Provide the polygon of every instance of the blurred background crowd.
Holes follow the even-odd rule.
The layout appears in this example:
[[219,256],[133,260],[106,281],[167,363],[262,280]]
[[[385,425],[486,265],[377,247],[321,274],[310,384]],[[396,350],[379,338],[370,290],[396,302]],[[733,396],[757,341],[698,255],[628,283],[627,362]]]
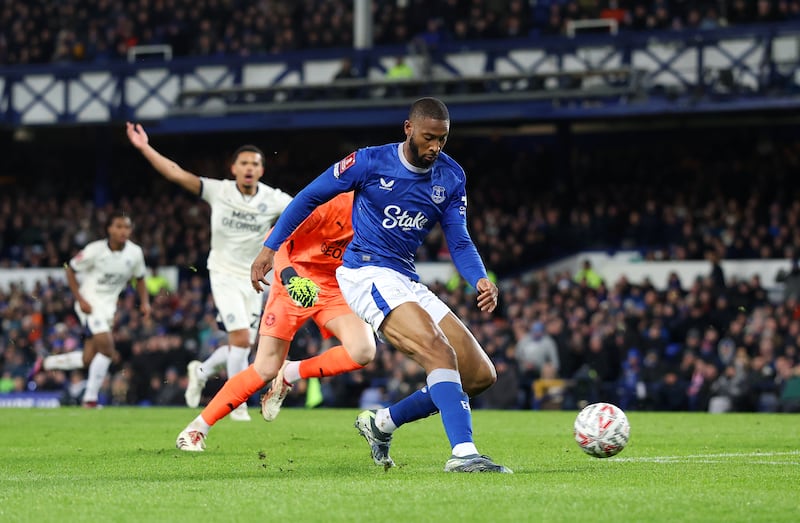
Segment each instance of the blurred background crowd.
[[[447,150],[462,161],[469,175],[471,232],[490,269],[501,280],[501,309],[489,318],[475,309],[472,292],[458,277],[436,283],[436,290],[471,327],[499,369],[498,384],[475,401],[476,406],[491,408],[572,408],[586,401],[605,399],[629,409],[686,410],[777,410],[797,408],[780,399],[786,383],[800,372],[800,270],[797,259],[800,184],[793,175],[800,160],[800,141],[796,136],[739,130],[724,132],[702,143],[675,137],[656,140],[621,136],[609,141],[596,137],[574,145],[571,154],[540,144],[520,143],[520,138],[453,139]],[[208,208],[205,203],[163,183],[141,160],[120,150],[120,176],[133,182],[105,205],[92,204],[79,189],[54,191],[41,181],[0,196],[0,264],[7,268],[58,267],[89,240],[101,237],[106,215],[117,207],[129,209],[135,224],[133,240],[143,246],[149,267],[172,265],[179,269],[179,287],[170,288],[154,274],[150,277],[153,311],[150,321],[140,319],[132,291],[121,300],[115,336],[120,358],[104,391],[106,403],[182,405],[187,361],[205,357],[222,339],[208,285],[205,258],[208,248]],[[42,372],[30,375],[36,357],[81,347],[81,330],[74,317],[71,295],[62,280],[50,279],[28,289],[18,285],[0,290],[2,390],[61,390],[69,403],[78,400],[83,373]],[[634,249],[645,260],[708,260],[708,272],[695,281],[682,281],[676,276],[661,290],[649,282],[603,281],[588,263],[580,272],[547,271],[547,262],[580,251]],[[377,360],[362,371],[322,381],[324,405],[353,406],[392,401],[424,381],[424,372],[392,349],[381,344]],[[781,282],[762,282],[757,275],[744,279],[725,277],[720,259],[786,259]],[[274,162],[263,181],[296,192],[316,171],[299,172],[295,162]],[[195,162],[195,173],[223,176],[225,162],[201,144],[175,149]],[[290,356],[300,359],[324,349],[317,329],[311,324],[299,332]],[[441,234],[434,233],[418,252],[421,261],[447,261],[447,247]],[[304,404],[305,387],[293,391],[289,404]],[[223,383],[224,375],[206,385],[207,398]],[[785,291],[775,300],[765,288],[778,285]]]
[[[470,232],[501,290],[500,308],[490,317],[476,310],[473,290],[455,275],[432,286],[474,332],[498,369],[498,383],[473,402],[477,408],[530,409],[573,409],[591,401],[611,401],[626,409],[710,411],[800,411],[800,180],[800,133],[790,126],[674,126],[670,129],[558,135],[473,132],[455,120],[446,151],[464,165],[468,178]],[[109,132],[77,127],[68,133],[36,129],[31,139],[19,140],[0,165],[0,270],[61,267],[88,242],[105,236],[103,225],[111,211],[126,210],[134,221],[133,241],[142,246],[149,266],[153,313],[148,321],[140,317],[132,290],[122,295],[113,333],[118,353],[100,400],[109,405],[183,405],[187,362],[204,358],[224,339],[208,284],[209,207],[162,179],[123,140],[109,138]],[[119,0],[0,0],[0,68],[23,64],[94,63],[124,59],[131,46],[168,44],[176,56],[241,57],[306,49],[352,47],[353,1]],[[372,2],[375,44],[420,44],[430,48],[444,42],[537,37],[563,34],[569,20],[614,19],[622,31],[691,30],[754,23],[800,20],[800,0],[517,0],[377,1]],[[73,311],[73,297],[60,274],[30,284],[0,284],[0,392],[53,391],[67,404],[80,404],[85,372],[33,372],[36,358],[81,348],[83,333]],[[225,177],[227,155],[243,143],[255,143],[267,153],[264,182],[294,194],[321,171],[357,147],[402,139],[398,129],[378,129],[153,137],[160,151],[197,175]],[[388,346],[380,344],[377,359],[361,371],[322,380],[320,402],[328,407],[363,407],[390,403],[425,383],[424,371]],[[549,270],[550,263],[581,252],[630,250],[646,261],[706,260],[708,272],[689,282],[674,274],[665,288],[621,278],[606,282],[587,260],[579,271]],[[778,282],[725,275],[721,260],[785,260]],[[294,359],[315,355],[326,347],[311,323],[299,331],[289,354]],[[441,231],[435,230],[418,251],[418,261],[447,262],[450,257]],[[308,392],[303,382],[292,390],[287,405],[304,405]],[[226,377],[224,372],[205,386],[204,403],[217,391]],[[177,267],[177,285],[171,287],[156,268]],[[97,162],[95,144],[106,158]]]
[[[705,260],[711,251],[723,259],[791,259],[800,243],[800,201],[796,198],[799,185],[794,175],[800,168],[800,137],[780,131],[715,130],[710,137],[706,130],[684,130],[682,136],[593,135],[567,149],[530,137],[460,137],[454,125],[454,136],[446,151],[461,162],[469,176],[471,232],[487,263],[502,278],[533,266],[586,249],[634,249],[646,260]],[[36,158],[42,153],[36,144],[20,144],[13,169],[24,172],[33,161],[53,171],[6,188],[0,196],[0,268],[58,267],[90,240],[104,235],[105,216],[116,207],[128,209],[136,224],[135,241],[142,246],[149,266],[173,265],[204,270],[209,243],[209,209],[203,201],[169,185],[152,173],[130,149],[117,150],[112,183],[117,199],[101,204],[93,200],[91,179],[92,159],[84,149],[69,146],[47,159]],[[327,133],[312,134],[317,152],[304,158],[305,140],[278,145],[269,141],[262,148],[280,148],[268,162],[266,182],[294,194],[329,165],[352,151]],[[197,174],[220,177],[226,172],[224,151],[236,149],[234,138],[170,144],[168,154]],[[418,252],[418,261],[446,261],[450,259],[442,234],[434,232]],[[65,158],[89,172],[80,180],[63,176],[57,164]],[[386,133],[386,142],[400,139],[399,132]],[[243,142],[256,137],[244,134]]]
[[[40,64],[64,62],[102,63],[126,58],[130,47],[149,45],[170,45],[174,56],[253,56],[307,49],[352,47],[353,2],[349,0],[253,1],[233,0],[62,0],[4,0],[0,5],[0,64]],[[616,20],[620,31],[667,30],[700,30],[742,24],[800,20],[800,0],[539,0],[535,1],[449,0],[431,3],[418,0],[374,0],[373,11],[375,44],[422,44],[431,48],[443,43],[493,39],[526,38],[563,34],[568,21],[595,19]]]

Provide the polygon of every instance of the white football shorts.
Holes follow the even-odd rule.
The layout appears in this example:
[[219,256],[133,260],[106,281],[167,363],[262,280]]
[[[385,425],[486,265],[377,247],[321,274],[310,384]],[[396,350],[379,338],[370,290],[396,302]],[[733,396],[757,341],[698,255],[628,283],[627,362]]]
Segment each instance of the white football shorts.
[[224,325],[226,332],[231,332],[236,330],[249,329],[250,343],[255,343],[257,335],[257,331],[263,306],[264,293],[259,294],[252,287],[249,279],[217,271],[210,271],[210,281],[212,294],[218,313],[217,319]]
[[342,293],[352,310],[365,321],[370,324],[375,332],[379,334],[379,328],[390,311],[406,302],[415,302],[428,312],[437,325],[450,311],[449,307],[424,285],[414,281],[392,269],[375,266],[367,266],[353,269],[340,266],[335,273]]
[[93,335],[104,333],[111,332],[114,320],[116,310],[116,306],[103,306],[93,303],[92,308],[93,312],[88,315],[81,310],[77,300],[74,305],[74,310],[82,326],[88,330]]

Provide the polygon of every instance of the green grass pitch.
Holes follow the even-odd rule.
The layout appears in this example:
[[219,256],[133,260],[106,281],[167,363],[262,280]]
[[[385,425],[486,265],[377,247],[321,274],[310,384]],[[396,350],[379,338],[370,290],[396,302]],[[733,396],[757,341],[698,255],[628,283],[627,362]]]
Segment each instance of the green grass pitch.
[[352,427],[357,411],[284,409],[275,423],[262,422],[255,408],[249,424],[223,419],[212,430],[204,453],[186,453],[173,448],[176,435],[199,411],[191,408],[110,408],[96,410],[65,408],[48,410],[2,409],[0,423],[0,521],[219,522],[279,521],[284,522],[530,522],[622,521],[797,522],[800,512],[800,419],[797,415],[664,413],[628,412],[632,437],[625,451],[613,458],[598,460],[582,453],[571,436],[575,412],[474,411],[474,431],[479,450],[513,469],[515,474],[449,474],[441,471],[450,451],[438,415],[406,426],[395,434],[391,453],[398,465],[387,472],[372,463],[366,443]]

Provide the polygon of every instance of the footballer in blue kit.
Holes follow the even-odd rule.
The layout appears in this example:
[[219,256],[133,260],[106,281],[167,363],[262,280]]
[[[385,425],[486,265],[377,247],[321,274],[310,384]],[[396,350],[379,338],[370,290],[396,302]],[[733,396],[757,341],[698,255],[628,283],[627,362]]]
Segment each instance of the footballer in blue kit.
[[[486,272],[467,230],[465,178],[463,169],[451,158],[442,152],[429,168],[415,167],[402,155],[402,142],[361,149],[333,165],[304,189],[299,195],[307,196],[286,209],[286,229],[288,234],[316,207],[339,193],[355,190],[353,218],[354,237],[343,258],[344,266],[353,268],[368,265],[376,265],[394,269],[414,280],[419,281],[414,262],[415,253],[435,224],[440,223],[451,250],[452,257],[460,273],[473,285]],[[272,237],[283,235],[280,220]],[[268,244],[272,249],[280,245]]]
[[[437,222],[442,228],[453,260],[460,274],[476,289],[478,308],[491,313],[497,306],[498,288],[489,279],[483,262],[466,228],[466,177],[460,165],[442,151],[449,134],[450,119],[446,105],[436,98],[422,98],[413,103],[404,126],[406,141],[360,149],[334,164],[296,195],[276,223],[264,246],[274,252],[315,207],[344,192],[355,191],[352,222],[354,234],[336,274],[341,291],[351,308],[385,340],[420,364],[427,373],[427,386],[387,408],[361,412],[354,425],[369,444],[374,462],[387,468],[395,465],[388,453],[393,431],[402,425],[439,412],[452,449],[444,470],[450,472],[512,472],[478,452],[472,436],[472,420],[469,399],[491,386],[497,378],[494,366],[474,337],[448,306],[419,281],[414,262],[416,251]],[[258,286],[272,266],[271,256],[253,262],[250,282]]]

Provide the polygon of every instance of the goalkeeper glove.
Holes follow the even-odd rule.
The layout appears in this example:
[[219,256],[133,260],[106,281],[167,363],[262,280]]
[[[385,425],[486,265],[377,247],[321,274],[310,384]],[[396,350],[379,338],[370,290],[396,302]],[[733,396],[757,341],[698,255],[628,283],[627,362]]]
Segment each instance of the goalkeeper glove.
[[308,278],[299,276],[292,267],[288,267],[280,273],[281,280],[293,302],[298,306],[306,308],[312,307],[318,301],[320,288],[314,281]]

